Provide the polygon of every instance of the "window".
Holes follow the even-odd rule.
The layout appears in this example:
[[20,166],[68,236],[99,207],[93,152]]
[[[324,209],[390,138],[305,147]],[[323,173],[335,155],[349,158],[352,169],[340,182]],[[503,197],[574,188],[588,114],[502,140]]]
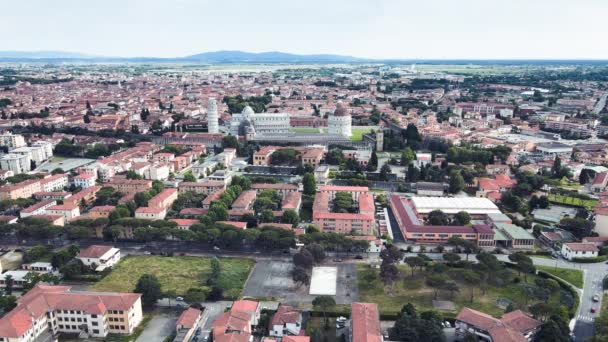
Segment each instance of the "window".
[[94,321],[92,321],[92,325],[94,326],[98,326],[98,322]]
[[63,325],[59,325],[60,330],[61,329],[64,329],[64,326]]
[[93,333],[95,334],[99,334],[99,330],[97,329],[93,329]]

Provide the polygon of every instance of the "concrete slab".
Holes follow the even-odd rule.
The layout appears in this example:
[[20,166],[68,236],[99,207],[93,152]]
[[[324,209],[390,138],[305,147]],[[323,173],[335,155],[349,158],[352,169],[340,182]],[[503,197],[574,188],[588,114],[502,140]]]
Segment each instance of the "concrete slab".
[[325,266],[323,267],[313,267],[310,288],[309,293],[312,295],[336,295],[336,289],[337,275],[338,271],[337,267],[329,266]]

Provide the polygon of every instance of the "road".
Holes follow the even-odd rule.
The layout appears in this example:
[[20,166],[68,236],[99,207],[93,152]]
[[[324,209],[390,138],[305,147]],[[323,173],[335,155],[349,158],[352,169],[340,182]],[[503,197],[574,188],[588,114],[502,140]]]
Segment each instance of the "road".
[[593,110],[594,115],[595,114],[599,114],[603,109],[606,105],[607,97],[608,99],[608,94],[604,94],[606,95],[602,95],[596,104]]

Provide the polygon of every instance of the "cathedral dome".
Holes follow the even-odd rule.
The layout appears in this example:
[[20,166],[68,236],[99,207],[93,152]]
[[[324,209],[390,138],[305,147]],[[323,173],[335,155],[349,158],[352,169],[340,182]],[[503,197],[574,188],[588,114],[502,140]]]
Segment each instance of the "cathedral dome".
[[253,109],[249,106],[247,106],[243,109],[242,114],[246,115],[250,115],[254,114],[254,113]]

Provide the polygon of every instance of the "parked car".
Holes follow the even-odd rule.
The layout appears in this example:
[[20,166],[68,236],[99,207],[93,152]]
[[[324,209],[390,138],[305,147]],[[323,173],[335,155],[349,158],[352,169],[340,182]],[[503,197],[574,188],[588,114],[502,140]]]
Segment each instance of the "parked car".
[[594,307],[592,307],[590,311],[591,313],[595,313],[596,312],[596,308]]
[[598,295],[594,295],[592,298],[592,301],[595,302],[599,302],[599,297]]

